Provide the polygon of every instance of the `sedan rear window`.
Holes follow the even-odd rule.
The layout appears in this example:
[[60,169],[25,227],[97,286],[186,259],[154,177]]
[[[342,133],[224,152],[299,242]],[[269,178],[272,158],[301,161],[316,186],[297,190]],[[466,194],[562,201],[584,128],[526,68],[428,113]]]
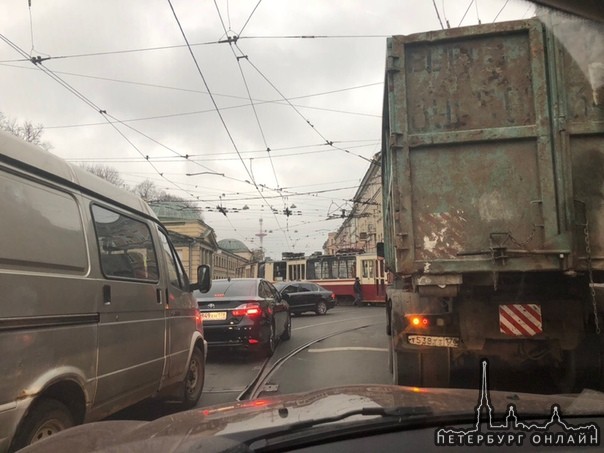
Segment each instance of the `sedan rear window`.
[[230,280],[225,279],[223,280],[213,280],[209,293],[202,294],[197,291],[194,292],[197,299],[218,297],[222,298],[239,297],[252,297],[257,295],[258,285],[258,280]]

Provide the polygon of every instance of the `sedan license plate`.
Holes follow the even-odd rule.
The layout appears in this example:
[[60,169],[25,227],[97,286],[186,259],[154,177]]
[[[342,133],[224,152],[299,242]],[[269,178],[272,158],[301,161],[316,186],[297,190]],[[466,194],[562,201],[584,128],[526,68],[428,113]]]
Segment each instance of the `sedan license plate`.
[[227,312],[201,312],[202,319],[205,320],[211,321],[218,320],[226,320],[227,316]]
[[410,344],[424,346],[447,347],[455,348],[459,346],[459,338],[453,337],[426,336],[423,335],[408,335],[408,341]]

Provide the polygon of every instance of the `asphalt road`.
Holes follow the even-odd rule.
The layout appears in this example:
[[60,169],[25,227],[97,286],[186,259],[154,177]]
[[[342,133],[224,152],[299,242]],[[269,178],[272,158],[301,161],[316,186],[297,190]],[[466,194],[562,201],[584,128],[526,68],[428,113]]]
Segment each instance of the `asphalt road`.
[[[388,338],[385,332],[385,309],[381,307],[364,307],[338,306],[322,316],[311,314],[299,315],[292,318],[292,338],[279,343],[273,356],[268,360],[255,354],[233,352],[222,350],[210,350],[207,359],[204,389],[197,408],[237,401],[245,390],[254,390],[251,386],[264,370],[263,383],[253,395],[248,392],[245,398],[300,392],[346,384],[363,384],[367,383],[390,384],[392,379],[388,369]],[[145,401],[108,417],[113,420],[127,419],[140,420],[152,420],[177,411],[178,407],[153,401]],[[273,370],[273,374],[265,375],[269,370]]]
[[[336,307],[322,317],[311,313],[292,317],[292,339],[279,343],[275,353],[266,364],[265,370],[280,362],[280,367],[274,371],[266,383],[254,396],[292,393],[345,384],[380,383],[391,383],[391,378],[388,369],[388,338],[385,333],[385,312],[383,307]],[[206,380],[203,393],[198,407],[235,401],[261,371],[265,360],[248,354],[229,353],[224,351],[210,351],[206,368]]]

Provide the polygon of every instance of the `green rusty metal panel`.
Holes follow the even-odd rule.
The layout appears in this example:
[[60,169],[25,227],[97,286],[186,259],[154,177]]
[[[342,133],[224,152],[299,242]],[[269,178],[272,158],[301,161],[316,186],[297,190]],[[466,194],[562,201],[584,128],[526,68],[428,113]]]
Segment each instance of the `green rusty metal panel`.
[[556,120],[557,141],[565,156],[571,163],[572,211],[574,248],[576,252],[576,267],[580,270],[586,270],[588,259],[586,235],[589,239],[589,254],[594,269],[604,270],[604,34],[603,27],[584,21],[566,19],[547,25],[555,39],[552,43],[557,61],[556,72],[559,100],[559,109]]
[[566,234],[566,224],[559,216],[567,207],[560,203],[557,184],[556,159],[552,138],[544,28],[539,21],[531,20],[485,25],[395,37],[389,39],[385,95],[383,161],[386,257],[389,268],[400,273],[439,272],[524,271],[558,269],[564,266],[570,253],[570,240]]

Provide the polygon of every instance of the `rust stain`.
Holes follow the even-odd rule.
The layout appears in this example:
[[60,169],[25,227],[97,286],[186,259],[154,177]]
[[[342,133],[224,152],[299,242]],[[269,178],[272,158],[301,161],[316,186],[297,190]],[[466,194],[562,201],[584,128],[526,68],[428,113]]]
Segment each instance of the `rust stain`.
[[420,226],[418,230],[418,238],[421,244],[416,254],[419,259],[426,260],[441,258],[454,258],[462,250],[463,234],[466,222],[462,210],[454,212],[433,213],[423,214],[420,217]]

